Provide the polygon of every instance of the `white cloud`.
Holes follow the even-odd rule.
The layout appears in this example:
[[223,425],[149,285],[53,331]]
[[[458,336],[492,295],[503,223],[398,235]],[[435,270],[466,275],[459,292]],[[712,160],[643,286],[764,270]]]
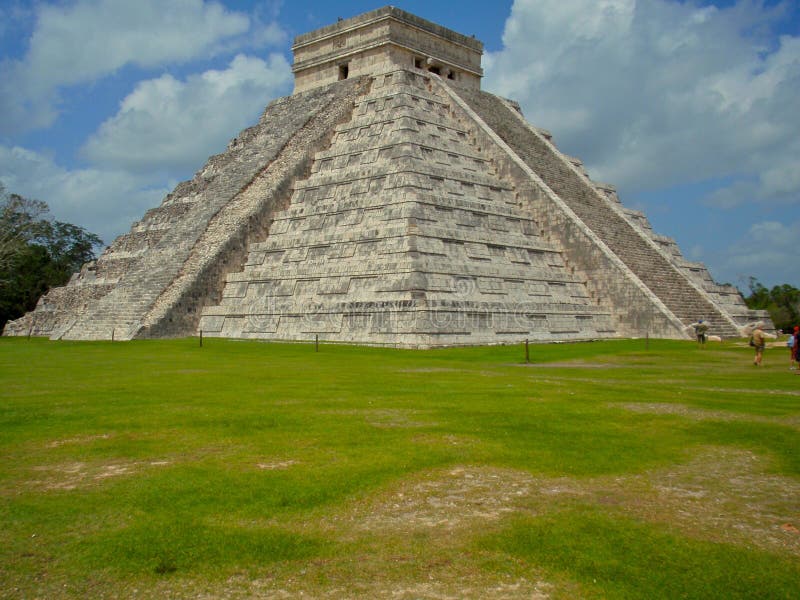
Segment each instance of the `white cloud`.
[[249,26],[248,16],[229,12],[217,3],[205,3],[201,0],[138,0],[134,2],[114,0],[85,0],[68,7],[56,5],[43,5],[39,12],[37,26],[30,41],[30,50],[26,58],[27,65],[38,73],[40,84],[70,84],[93,80],[98,76],[112,72],[129,63],[145,67],[157,66],[169,62],[182,62],[199,55],[211,54],[226,38],[246,32]]
[[277,46],[283,43],[287,40],[287,34],[279,24],[275,22],[271,22],[265,23],[261,22],[257,22],[253,32],[253,45],[258,47],[267,46]]
[[788,224],[772,221],[766,221],[753,224],[743,238],[734,241],[726,250],[720,261],[721,269],[739,283],[745,285],[749,276],[754,275],[768,287],[789,281],[796,286],[800,280],[800,263],[797,259],[797,242],[800,238],[800,219]]
[[55,219],[79,225],[100,236],[107,245],[121,232],[128,230],[132,222],[140,218],[148,208],[158,205],[169,190],[164,185],[151,182],[147,176],[136,176],[124,171],[93,169],[66,170],[55,163],[50,157],[19,147],[0,146],[0,179],[8,191],[47,202]]
[[291,82],[291,69],[283,56],[275,53],[267,61],[242,55],[236,56],[226,69],[205,71],[180,81],[169,75],[141,82],[121,103],[119,113],[103,123],[82,149],[90,164],[89,168],[65,169],[50,156],[18,146],[0,146],[0,179],[9,191],[47,202],[55,218],[79,225],[99,235],[107,244],[124,231],[148,209],[158,205],[165,195],[184,177],[201,167],[210,155],[224,150],[228,140],[244,127],[254,124],[266,104]]
[[141,82],[121,103],[119,112],[101,125],[99,129],[85,144],[83,152],[92,163],[103,167],[143,172],[148,171],[197,170],[211,154],[224,150],[226,142],[243,128],[253,124],[269,100],[288,87],[292,79],[291,68],[282,55],[272,54],[267,62],[257,58],[237,55],[226,70],[210,70],[180,81],[169,75]]
[[800,111],[796,110],[800,91],[800,38],[784,36],[777,40],[768,38],[771,25],[780,15],[781,7],[769,8],[762,3],[740,0],[730,8],[700,7],[694,3],[659,0],[516,0],[505,28],[503,50],[488,57],[485,88],[520,101],[530,121],[554,132],[560,148],[583,159],[594,179],[617,184],[623,196],[689,182],[723,179],[732,182],[709,199],[715,206],[730,208],[752,201],[786,205],[800,203],[800,179],[796,157],[800,155]]
[[36,22],[27,53],[21,60],[4,60],[0,65],[0,130],[17,131],[51,125],[57,116],[58,92],[63,87],[95,81],[128,65],[151,68],[209,57],[245,44],[282,42],[285,36],[279,27],[227,9],[218,3],[199,0],[79,0],[66,4],[37,4]]
[[759,184],[754,178],[749,179],[738,180],[713,191],[705,197],[704,202],[708,205],[716,208],[727,209],[732,209],[746,204],[750,202],[760,195],[760,188]]

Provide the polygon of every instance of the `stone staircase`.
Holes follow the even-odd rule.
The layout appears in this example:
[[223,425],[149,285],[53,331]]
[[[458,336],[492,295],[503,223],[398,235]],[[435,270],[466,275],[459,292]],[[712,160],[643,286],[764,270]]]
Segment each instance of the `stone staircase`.
[[[186,252],[177,251],[170,253],[158,253],[165,259],[156,266],[152,264],[157,261],[148,259],[139,263],[125,275],[124,280],[61,333],[53,335],[62,339],[90,339],[94,340],[113,339],[120,340],[133,338],[138,332],[143,318],[164,288],[170,283],[186,256]],[[176,231],[164,241],[168,243],[180,235]]]
[[[212,157],[191,182],[179,185],[175,192],[169,195],[162,206],[184,203],[190,206],[182,216],[164,231],[129,264],[121,275],[117,286],[106,295],[90,304],[77,318],[55,330],[51,337],[64,339],[129,339],[148,334],[147,327],[158,327],[161,335],[185,335],[199,316],[199,310],[189,301],[181,316],[180,327],[172,328],[163,322],[176,318],[174,307],[182,302],[212,263],[220,269],[230,257],[230,240],[247,235],[253,224],[252,216],[237,198],[246,193],[257,179],[274,167],[279,185],[285,185],[285,178],[302,167],[302,156],[293,156],[294,162],[286,159],[285,149],[300,137],[304,155],[315,138],[325,137],[336,114],[319,124],[314,119],[332,106],[344,111],[363,81],[353,80],[343,84],[316,89],[305,93],[277,100],[268,106],[258,124],[244,131],[230,143],[225,153]],[[217,227],[210,239],[207,233],[222,218],[226,227]],[[148,317],[157,305],[159,309],[157,320]],[[168,290],[170,301],[159,304],[159,300]],[[176,288],[175,281],[189,282]],[[233,246],[242,246],[241,242],[235,241]],[[212,287],[214,282],[202,282]],[[230,215],[236,210],[243,214]],[[204,260],[196,260],[199,253]]]
[[740,332],[732,319],[717,306],[679,271],[638,231],[620,214],[586,176],[565,156],[558,152],[543,133],[533,130],[509,104],[496,96],[482,91],[457,90],[458,94],[487,124],[569,207],[667,307],[685,326],[701,318],[709,322],[711,333],[725,337],[736,337]]
[[544,239],[510,183],[503,181],[483,152],[473,143],[450,108],[451,100],[440,88],[431,88],[429,74],[400,69],[375,77],[369,93],[358,98],[351,119],[337,126],[330,146],[316,153],[308,178],[295,181],[291,201],[283,211],[276,211],[268,236],[251,244],[241,271],[229,273],[220,304],[204,308],[199,327],[208,336],[293,340],[319,340],[416,347],[507,342],[531,337],[539,340],[560,341],[616,337],[611,311],[590,300],[583,281],[570,271],[559,249]]
[[731,284],[718,284],[713,278],[705,264],[686,259],[673,238],[655,233],[644,213],[622,206],[613,187],[598,185],[612,203],[621,209],[628,221],[641,233],[654,242],[663,255],[685,276],[708,295],[712,301],[740,327],[744,328],[757,321],[763,321],[766,329],[772,331],[774,327],[768,311],[748,308],[739,290]]

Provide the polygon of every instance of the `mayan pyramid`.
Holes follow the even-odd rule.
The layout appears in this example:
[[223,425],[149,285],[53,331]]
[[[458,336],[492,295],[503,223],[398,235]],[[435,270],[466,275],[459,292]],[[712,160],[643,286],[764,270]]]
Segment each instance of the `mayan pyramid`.
[[223,154],[213,156],[191,181],[184,182],[63,287],[51,290],[31,313],[5,327],[6,335],[45,335],[55,339],[126,339],[196,335],[283,340],[319,340],[412,347],[645,336],[685,339],[688,325],[701,317],[710,323],[710,334],[737,336],[744,325],[765,315],[747,309],[736,287],[716,285],[703,265],[685,260],[672,239],[654,234],[644,214],[622,207],[612,186],[591,181],[579,160],[559,153],[548,133],[527,123],[516,103],[480,90],[482,43],[392,7],[385,7],[297,37],[294,44],[295,94],[270,103],[257,124],[234,137]]

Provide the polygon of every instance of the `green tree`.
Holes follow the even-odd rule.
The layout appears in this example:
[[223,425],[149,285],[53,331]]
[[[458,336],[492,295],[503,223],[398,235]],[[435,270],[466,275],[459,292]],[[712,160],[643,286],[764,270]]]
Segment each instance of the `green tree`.
[[34,308],[40,296],[52,287],[65,284],[73,273],[79,270],[82,265],[95,257],[95,249],[103,245],[99,237],[78,226],[50,219],[48,205],[41,201],[27,199],[19,195],[8,193],[0,183],[0,330],[8,320],[17,318]]
[[795,325],[800,325],[800,290],[788,284],[777,285],[769,289],[764,286],[755,277],[750,277],[748,285],[751,294],[744,299],[749,308],[767,310],[776,328],[784,331],[789,330]]
[[17,255],[25,249],[42,231],[43,218],[49,210],[44,202],[27,199],[19,195],[6,193],[4,186],[0,182],[0,270],[7,270]]

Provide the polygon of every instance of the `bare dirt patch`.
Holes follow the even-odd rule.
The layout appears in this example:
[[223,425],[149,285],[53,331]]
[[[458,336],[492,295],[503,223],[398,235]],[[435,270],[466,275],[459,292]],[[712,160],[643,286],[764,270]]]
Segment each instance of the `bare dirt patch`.
[[257,468],[264,470],[285,470],[299,463],[299,461],[293,460],[286,460],[284,461],[276,461],[256,464]]
[[430,367],[426,368],[417,368],[401,369],[396,372],[403,373],[435,373],[458,372],[466,372],[462,369],[446,368],[439,368]]
[[484,377],[496,377],[502,375],[501,373],[489,370],[481,370],[477,371],[469,369],[441,368],[434,367],[424,367],[420,368],[399,369],[395,372],[400,373],[469,373],[473,375],[477,374]]
[[648,487],[642,492],[643,503],[630,505],[631,511],[649,519],[675,524],[691,535],[699,535],[709,539],[742,544],[750,544],[770,550],[784,550],[800,557],[800,536],[786,530],[783,525],[800,526],[800,480],[769,472],[771,465],[768,459],[748,451],[732,448],[715,448],[684,466],[668,471],[652,474],[641,480]]
[[[465,574],[457,582],[453,576],[440,577],[439,573],[435,574],[431,573],[429,581],[413,582],[395,582],[383,587],[372,585],[362,585],[353,593],[340,588],[321,593],[314,591],[306,594],[310,597],[335,598],[369,598],[399,600],[481,600],[485,599],[498,600],[517,600],[522,599],[543,600],[549,597],[547,591],[550,587],[547,583],[530,581],[523,578],[510,579],[506,581],[497,581],[489,583],[471,578]],[[284,597],[293,598],[298,597],[293,594]]]
[[583,480],[566,478],[533,480],[531,501],[537,512],[546,511],[568,498],[586,503],[606,506],[632,517],[677,528],[686,535],[700,539],[760,547],[767,550],[787,552],[800,556],[800,537],[784,525],[800,528],[800,480],[769,472],[771,464],[768,459],[745,450],[733,448],[709,448],[688,463],[668,470],[654,470],[641,475]]
[[[684,381],[679,382],[674,379],[660,379],[653,382],[657,384],[672,385],[680,383],[681,389],[695,391],[709,392],[715,394],[723,393],[738,394],[750,394],[754,390],[746,388],[731,388],[715,386],[702,386],[692,385]],[[800,396],[800,390],[788,390],[764,388],[758,390],[758,394],[763,395],[788,396],[793,397]]]
[[[503,519],[514,514],[536,515],[563,509],[565,502],[599,506],[613,513],[675,529],[693,538],[761,548],[800,557],[800,481],[770,472],[770,460],[744,450],[732,448],[706,448],[685,465],[634,475],[585,479],[537,477],[525,471],[467,465],[429,472],[397,483],[376,496],[359,501],[339,513],[304,525],[310,531],[324,531],[340,540],[374,540],[375,553],[310,564],[304,571],[308,580],[284,573],[257,585],[245,583],[240,597],[394,598],[444,600],[466,598],[510,599],[550,597],[554,588],[532,571],[515,577],[488,573],[478,568],[474,557],[457,553],[462,544],[502,525]],[[438,556],[435,562],[426,563],[426,556]],[[308,585],[308,581],[327,582],[323,585]]]
[[688,535],[704,539],[756,546],[773,551],[779,550],[800,556],[800,537],[791,527],[800,528],[800,483],[797,479],[773,473],[768,459],[748,451],[734,448],[709,448],[686,464],[667,470],[657,470],[638,475],[608,478],[577,479],[571,478],[540,478],[523,471],[466,466],[430,474],[426,477],[400,484],[371,502],[356,506],[348,514],[340,516],[334,526],[360,532],[412,534],[427,531],[443,536],[478,530],[515,512],[539,514],[558,508],[565,499],[611,507],[633,517],[676,527]]
[[[251,579],[245,576],[233,576],[216,589],[206,586],[202,589],[196,589],[194,582],[162,584],[155,592],[160,597],[189,597],[199,600],[215,600],[219,598],[240,599],[288,600],[299,598],[385,600],[545,600],[549,597],[550,584],[519,577],[494,577],[488,580],[451,564],[443,568],[430,571],[422,581],[408,581],[396,580],[390,576],[383,578],[377,573],[366,582],[363,572],[344,581],[340,581],[334,574],[314,568],[304,571],[305,578],[273,576]],[[302,579],[312,580],[318,577],[325,577],[332,584],[323,588],[303,583]]]
[[715,411],[696,408],[681,404],[669,403],[610,403],[609,407],[617,407],[634,412],[652,414],[667,414],[680,416],[695,420],[707,420],[737,422],[753,422],[786,426],[800,429],[800,417],[794,415],[787,417],[769,417],[758,415],[735,413],[724,411]]
[[433,426],[435,423],[418,420],[413,419],[418,414],[410,411],[396,410],[386,410],[381,410],[371,411],[367,416],[367,420],[370,425],[380,428],[417,428]]
[[96,435],[84,436],[59,440],[55,440],[47,444],[47,448],[56,448],[67,445],[78,445],[89,444],[99,440],[106,440],[112,437],[110,434],[100,434]]
[[160,461],[119,461],[107,463],[97,463],[73,462],[50,465],[35,466],[31,469],[37,474],[26,482],[30,486],[46,490],[70,490],[90,486],[106,479],[122,476],[132,475],[145,469],[162,467],[172,463],[158,460]]
[[518,501],[531,493],[532,479],[528,474],[520,471],[467,467],[458,467],[416,482],[399,486],[377,501],[366,506],[358,507],[350,517],[356,529],[368,531],[380,531],[391,530],[407,532],[422,529],[435,529],[441,532],[471,526],[480,521],[495,521],[504,515],[514,511]]
[[435,426],[436,423],[418,419],[423,413],[419,411],[396,409],[365,409],[360,410],[328,411],[332,414],[353,416],[365,418],[366,422],[375,427],[388,429],[395,428],[418,428]]
[[421,434],[413,437],[412,439],[415,443],[424,444],[435,446],[468,447],[476,446],[484,443],[480,438],[461,435],[449,434]]
[[513,366],[527,368],[549,368],[572,369],[611,369],[620,368],[621,365],[608,363],[569,362],[547,362],[543,363],[512,363],[507,366]]
[[399,586],[394,589],[379,591],[375,598],[387,598],[403,600],[415,600],[420,598],[442,600],[478,599],[490,598],[494,600],[510,600],[524,598],[532,600],[544,599],[549,597],[546,592],[550,586],[540,582],[532,582],[525,579],[518,579],[505,582],[497,582],[489,585],[477,583],[464,582],[454,590],[452,583],[438,581],[422,582],[404,586]]
[[397,483],[372,496],[356,501],[336,513],[296,523],[301,530],[333,537],[346,545],[351,542],[361,549],[359,553],[320,558],[298,565],[277,565],[259,573],[234,575],[223,583],[215,584],[173,579],[158,583],[154,592],[161,596],[203,598],[342,598],[455,600],[459,599],[542,600],[556,593],[563,597],[570,582],[548,583],[532,567],[511,575],[481,568],[481,558],[465,550],[473,539],[501,526],[505,518],[514,514],[536,515],[561,510],[568,503],[600,506],[611,515],[622,515],[675,530],[694,538],[756,547],[800,557],[800,481],[772,473],[769,459],[738,448],[705,448],[686,464],[634,475],[590,478],[542,478],[520,470],[466,465],[427,472]]

